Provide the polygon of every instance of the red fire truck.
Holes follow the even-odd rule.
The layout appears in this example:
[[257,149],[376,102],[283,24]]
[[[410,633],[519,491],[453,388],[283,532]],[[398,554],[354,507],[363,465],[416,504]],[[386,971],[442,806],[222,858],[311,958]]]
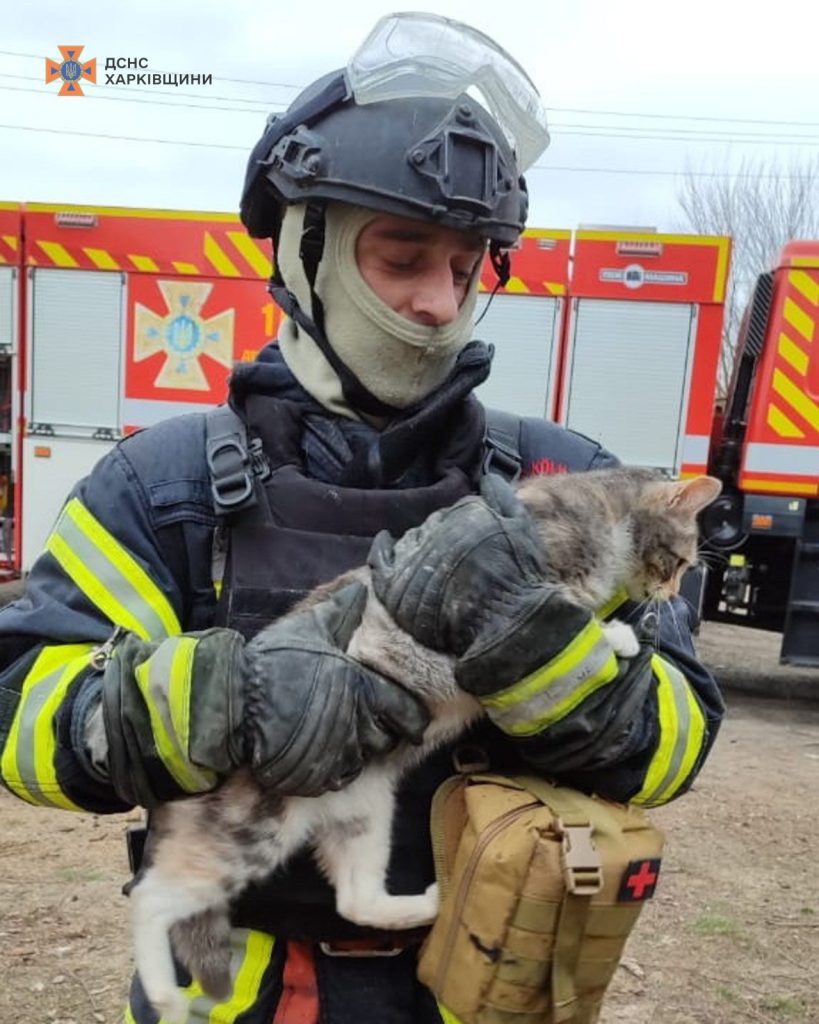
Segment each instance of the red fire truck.
[[[236,216],[225,214],[11,203],[0,205],[0,391],[5,411],[0,414],[1,559],[8,574],[27,570],[40,550],[70,486],[121,436],[166,417],[221,401],[232,362],[252,357],[277,330],[279,313],[263,287],[271,268],[268,248],[246,236]],[[494,298],[474,334],[497,348],[492,376],[478,392],[486,404],[528,415],[551,417],[603,442],[627,462],[658,467],[675,475],[700,473],[706,468],[730,245],[729,239],[632,231],[580,231],[528,230],[513,258],[513,278]],[[494,280],[491,269],[484,274],[478,313],[485,309]]]
[[793,664],[819,666],[819,354],[819,242],[793,242],[785,246],[772,270],[760,275],[740,330],[734,371],[725,406],[716,419],[711,448],[710,470],[724,481],[724,492],[703,518],[705,543],[724,555],[725,567],[710,574],[705,607],[706,617],[748,624],[783,632],[781,661]]

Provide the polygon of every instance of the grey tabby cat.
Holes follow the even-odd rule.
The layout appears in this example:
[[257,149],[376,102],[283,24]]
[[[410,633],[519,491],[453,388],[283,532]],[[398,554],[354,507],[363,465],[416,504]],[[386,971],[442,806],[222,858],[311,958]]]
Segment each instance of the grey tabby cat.
[[[258,787],[247,769],[238,771],[213,793],[164,805],[154,813],[150,865],[130,891],[137,968],[148,998],[168,1024],[181,1024],[187,1016],[187,1001],[176,986],[170,938],[172,932],[175,952],[210,995],[223,1000],[230,993],[228,903],[252,881],[266,877],[306,844],[312,844],[318,863],[335,889],[338,914],[353,922],[382,929],[406,929],[430,923],[438,911],[436,886],[416,895],[390,895],[385,889],[395,790],[400,777],[435,748],[459,735],[482,711],[477,699],[456,687],[451,657],[422,647],[393,623],[369,586],[369,569],[361,568],[315,591],[301,609],[352,582],[369,587],[363,618],[348,646],[348,655],[404,685],[425,701],[432,719],[419,748],[406,744],[368,767],[348,787],[316,797],[279,797]],[[721,483],[707,476],[674,483],[648,470],[616,469],[570,475],[533,477],[521,483],[516,493],[532,515],[548,559],[547,581],[561,584],[572,600],[593,611],[623,587],[638,601],[665,601],[677,593],[684,570],[697,559],[696,514],[718,495]],[[630,626],[614,620],[603,627],[614,652],[629,658],[640,647]],[[434,525],[435,514],[423,526],[408,532],[396,546],[417,544]],[[250,645],[265,645],[265,630]]]

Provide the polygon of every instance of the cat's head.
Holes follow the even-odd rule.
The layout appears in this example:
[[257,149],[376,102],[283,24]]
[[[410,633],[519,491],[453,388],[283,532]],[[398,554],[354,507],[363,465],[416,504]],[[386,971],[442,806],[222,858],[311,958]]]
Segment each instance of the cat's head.
[[644,487],[633,517],[634,568],[629,587],[631,597],[638,600],[648,599],[668,600],[679,592],[682,577],[688,567],[696,562],[698,551],[697,514],[719,495],[722,485],[717,478],[701,476],[681,481],[655,480]]

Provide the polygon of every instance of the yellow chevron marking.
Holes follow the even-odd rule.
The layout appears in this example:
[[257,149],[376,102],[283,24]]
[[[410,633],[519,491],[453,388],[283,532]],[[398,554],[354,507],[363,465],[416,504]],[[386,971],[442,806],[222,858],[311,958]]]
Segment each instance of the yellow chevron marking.
[[226,233],[231,242],[258,276],[266,279],[270,276],[272,269],[271,260],[262,252],[254,241],[242,231],[227,231]]
[[184,262],[172,261],[172,264],[176,271],[181,274],[199,274],[199,270],[198,267],[192,264]]
[[107,251],[95,248],[83,247],[83,251],[94,264],[101,270],[117,270],[121,269],[119,265],[111,256]]
[[819,407],[792,382],[780,369],[774,370],[772,386],[774,391],[782,397],[786,403],[808,422],[813,429],[819,431]]
[[809,342],[813,340],[814,326],[813,319],[806,313],[790,298],[786,296],[783,312],[784,317],[793,328],[797,331]]
[[815,256],[809,256],[807,257],[798,257],[792,258],[790,262],[792,266],[804,266],[812,268],[816,268],[819,267],[819,257]]
[[204,253],[205,257],[217,271],[221,276],[240,277],[240,272],[214,238],[211,233],[206,231],[204,237]]
[[566,286],[559,282],[554,282],[544,281],[543,284],[545,290],[552,295],[564,295],[566,292]]
[[18,240],[16,236],[12,235],[3,235],[2,238],[3,240],[12,250],[16,252],[18,248]]
[[775,405],[771,403],[768,408],[767,417],[767,423],[779,436],[790,438],[805,438],[804,432],[795,424]]
[[779,337],[778,352],[801,376],[805,376],[809,362],[809,356],[782,331]]
[[819,280],[804,271],[801,270],[797,271],[792,271],[788,276],[788,282],[812,305],[819,305]]
[[67,251],[61,244],[54,242],[38,242],[36,243],[50,261],[60,267],[75,268],[79,266],[77,262]]
[[505,291],[509,293],[523,294],[527,294],[531,291],[519,277],[511,276],[505,287]]
[[765,490],[773,492],[813,495],[819,490],[816,484],[799,481],[776,481],[752,478],[744,478],[740,481],[742,489]]
[[7,259],[1,255],[0,256],[0,264],[5,264],[9,261],[5,260]]
[[158,272],[159,268],[152,258],[145,256],[128,254],[128,258],[137,270],[147,272]]

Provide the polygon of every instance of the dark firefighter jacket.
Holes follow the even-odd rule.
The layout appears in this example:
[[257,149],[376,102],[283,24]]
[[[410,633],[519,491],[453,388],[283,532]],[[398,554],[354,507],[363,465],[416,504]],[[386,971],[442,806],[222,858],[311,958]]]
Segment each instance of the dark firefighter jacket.
[[[208,628],[217,621],[217,601],[212,575],[214,516],[205,452],[205,415],[195,414],[166,421],[120,442],[73,491],[28,580],[25,596],[0,611],[0,778],[10,791],[31,804],[107,813],[126,809],[87,757],[80,728],[86,708],[98,697],[100,683],[92,653],[119,627],[153,640]],[[296,439],[303,477],[369,490],[428,488],[455,466],[474,491],[485,459],[483,411],[470,390],[486,373],[486,350],[473,342],[462,355],[452,377],[420,412],[380,434],[365,424],[329,416],[297,385],[274,345],[233,376],[231,404],[245,415],[275,399],[298,409],[302,427]],[[681,601],[659,615],[652,687],[613,756],[597,749],[568,715],[563,736],[575,754],[562,782],[650,806],[666,802],[688,789],[713,741],[723,709],[714,682],[693,655],[687,607]],[[330,928],[331,898],[305,854],[281,881],[253,893],[236,907],[232,999],[217,1008],[193,985],[189,987],[192,1020],[253,1024],[271,1021],[280,995],[284,943],[270,933],[285,921],[312,920],[310,939],[320,940],[323,919]],[[327,1024],[373,1018],[402,1024],[440,1019],[430,995],[415,982],[411,951],[394,958],[318,958],[317,973]],[[444,751],[405,780],[400,796],[389,881],[392,891],[420,892],[433,876],[426,823],[431,792],[451,771],[450,752]],[[541,420],[520,420],[519,447],[524,473],[580,471],[616,464],[612,456],[593,442]],[[548,743],[508,738],[486,723],[481,739],[499,764],[529,764],[554,776],[561,732],[552,727]],[[155,1024],[156,1018],[135,982],[126,1020]],[[625,619],[636,610],[620,605],[616,613]],[[370,536],[386,524],[372,522]]]

